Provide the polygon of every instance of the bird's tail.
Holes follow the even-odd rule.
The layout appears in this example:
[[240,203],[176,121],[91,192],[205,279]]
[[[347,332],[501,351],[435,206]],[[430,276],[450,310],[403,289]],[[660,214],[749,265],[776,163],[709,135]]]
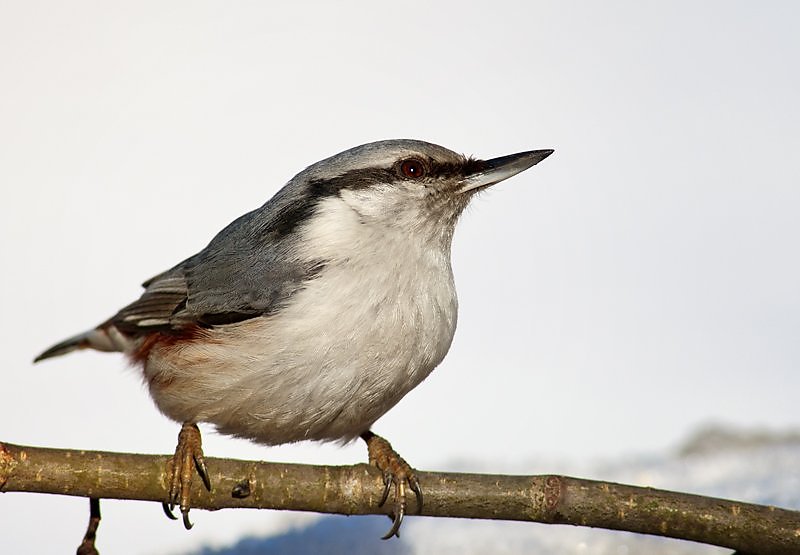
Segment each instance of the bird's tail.
[[110,352],[115,351],[122,351],[126,348],[124,339],[114,326],[104,325],[69,338],[52,346],[37,356],[33,361],[36,362],[49,358],[63,355],[76,350],[89,348],[94,350]]

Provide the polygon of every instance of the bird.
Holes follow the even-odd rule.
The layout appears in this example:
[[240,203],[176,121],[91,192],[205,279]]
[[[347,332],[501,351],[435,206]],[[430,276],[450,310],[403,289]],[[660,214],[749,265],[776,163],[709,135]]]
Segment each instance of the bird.
[[310,165],[287,182],[268,202],[231,222],[198,253],[144,282],[142,295],[97,326],[56,344],[36,357],[35,362],[82,349],[123,353],[137,368],[158,410],[181,425],[177,447],[167,466],[168,494],[163,506],[170,519],[177,505],[189,530],[190,490],[195,470],[209,492],[211,488],[198,423],[213,425],[218,432],[270,446],[306,440],[348,442],[361,438],[366,442],[369,462],[382,472],[384,487],[379,506],[392,494],[392,525],[384,540],[397,535],[413,491],[418,512],[422,511],[422,489],[414,470],[384,438],[372,432],[372,425],[432,372],[448,353],[456,328],[458,305],[451,263],[451,245],[456,223],[471,199],[478,193],[537,164],[553,153],[552,149],[532,150],[485,160],[466,156],[429,142],[394,138],[360,145]]

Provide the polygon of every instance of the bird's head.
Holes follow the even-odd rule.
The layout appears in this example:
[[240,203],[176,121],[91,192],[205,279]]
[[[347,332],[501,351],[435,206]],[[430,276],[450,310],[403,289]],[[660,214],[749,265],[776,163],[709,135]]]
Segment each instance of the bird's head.
[[450,236],[458,217],[475,193],[527,169],[550,155],[553,150],[536,150],[485,160],[467,157],[440,146],[422,141],[405,139],[379,141],[355,147],[314,164],[296,176],[290,183],[302,189],[307,198],[321,201],[330,197],[337,197],[364,223],[382,225],[409,233],[430,231]]

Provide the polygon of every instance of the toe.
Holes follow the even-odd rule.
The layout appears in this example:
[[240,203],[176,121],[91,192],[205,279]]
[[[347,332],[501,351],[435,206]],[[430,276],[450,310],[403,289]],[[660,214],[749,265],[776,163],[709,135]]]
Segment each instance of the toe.
[[386,504],[392,493],[392,526],[383,539],[388,539],[394,536],[399,536],[399,530],[407,509],[407,490],[414,492],[416,498],[417,512],[421,512],[422,502],[422,490],[414,471],[408,463],[394,451],[388,441],[368,431],[361,436],[367,443],[370,463],[382,472],[384,487],[377,506],[382,506]]
[[188,516],[191,498],[191,486],[195,472],[199,475],[206,489],[211,492],[211,483],[203,455],[200,431],[196,425],[187,423],[182,426],[174,456],[168,461],[167,469],[168,481],[168,500],[162,504],[165,514],[173,520],[178,520],[172,510],[179,505],[184,526],[188,531],[193,526]]

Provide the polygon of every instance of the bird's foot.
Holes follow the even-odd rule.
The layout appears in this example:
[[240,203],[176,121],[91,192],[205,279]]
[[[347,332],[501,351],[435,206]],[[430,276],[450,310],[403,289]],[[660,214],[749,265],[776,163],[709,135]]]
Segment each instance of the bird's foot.
[[178,443],[174,456],[167,462],[168,490],[168,501],[162,504],[165,513],[170,519],[178,520],[172,511],[177,504],[180,508],[185,529],[191,529],[193,525],[189,519],[191,483],[196,469],[207,490],[211,492],[211,485],[203,455],[200,431],[196,424],[184,423],[178,437]]
[[388,441],[369,431],[361,435],[367,444],[369,460],[370,464],[378,468],[383,474],[384,487],[379,506],[384,506],[393,488],[394,491],[393,500],[393,513],[390,517],[393,521],[391,528],[382,539],[388,539],[394,536],[399,537],[399,530],[406,512],[407,504],[407,491],[411,490],[416,496],[417,513],[421,513],[423,498],[419,483],[413,468],[393,449]]

